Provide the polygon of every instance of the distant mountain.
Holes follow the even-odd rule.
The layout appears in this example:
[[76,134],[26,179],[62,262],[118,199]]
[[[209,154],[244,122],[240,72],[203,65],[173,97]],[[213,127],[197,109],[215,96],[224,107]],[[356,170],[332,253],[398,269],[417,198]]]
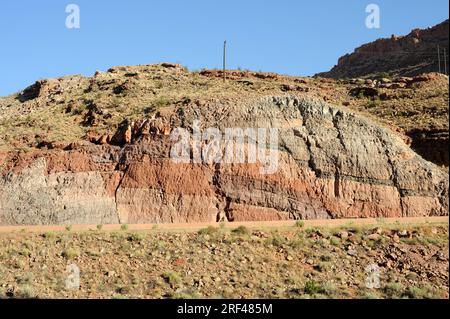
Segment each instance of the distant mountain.
[[357,48],[352,54],[347,54],[340,58],[337,65],[328,72],[319,73],[315,76],[331,78],[364,77],[376,76],[385,73],[398,76],[414,76],[422,73],[435,72],[439,72],[438,53],[438,45],[440,49],[441,71],[444,74],[444,48],[446,52],[447,74],[449,67],[448,63],[449,45],[449,20],[447,20],[433,27],[425,29],[416,29],[406,36],[397,36],[393,35],[391,38],[380,39]]

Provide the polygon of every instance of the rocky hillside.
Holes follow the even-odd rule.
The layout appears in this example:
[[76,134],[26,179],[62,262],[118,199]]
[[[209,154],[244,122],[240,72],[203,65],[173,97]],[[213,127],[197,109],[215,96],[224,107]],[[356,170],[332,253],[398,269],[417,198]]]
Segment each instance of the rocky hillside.
[[[310,227],[308,222],[296,223],[296,227],[254,229],[243,226],[231,229],[225,226],[202,228],[197,233],[184,230],[178,232],[161,229],[144,231],[128,230],[109,231],[103,228],[86,231],[73,230],[35,233],[19,232],[0,234],[0,298],[121,298],[165,298],[183,299],[202,298],[236,299],[241,298],[322,298],[345,299],[356,298],[449,299],[448,250],[448,224],[405,225],[389,224],[384,220],[380,225],[341,227]],[[79,289],[67,289],[66,282],[68,264],[79,266],[81,276]],[[377,265],[380,275],[380,289],[367,288],[367,265]]]
[[319,73],[318,76],[336,78],[361,77],[372,77],[384,73],[396,76],[415,76],[423,73],[434,72],[438,72],[439,68],[437,50],[438,44],[441,49],[441,70],[444,74],[444,64],[443,49],[446,50],[448,69],[449,39],[449,21],[447,20],[431,28],[425,29],[416,29],[406,36],[397,36],[393,35],[388,39],[380,39],[357,48],[353,53],[345,55],[339,59],[338,64],[334,67],[329,72]]
[[[416,154],[408,145],[412,142],[395,120],[393,112],[374,120],[380,105],[368,106],[379,101],[409,100],[404,94],[418,94],[414,101],[423,102],[423,109],[416,109],[416,116],[428,125],[444,125],[449,112],[437,113],[449,108],[440,101],[448,98],[448,88],[436,90],[437,84],[448,80],[438,75],[405,79],[404,85],[366,84],[319,79],[285,77],[274,74],[235,71],[229,72],[227,82],[222,81],[220,71],[189,72],[181,66],[165,63],[160,65],[112,68],[106,72],[98,72],[91,78],[75,76],[39,81],[22,92],[0,99],[1,152],[0,157],[0,224],[77,224],[191,222],[367,217],[427,216],[448,215],[448,176],[446,171]],[[278,170],[271,174],[260,173],[264,162],[233,164],[175,163],[169,155],[175,141],[169,136],[173,130],[180,127],[192,132],[194,120],[199,120],[202,128],[218,128],[223,133],[226,128],[278,128],[279,137],[276,149]],[[438,107],[431,110],[429,94],[433,94]],[[412,115],[402,114],[400,118],[410,119]]]

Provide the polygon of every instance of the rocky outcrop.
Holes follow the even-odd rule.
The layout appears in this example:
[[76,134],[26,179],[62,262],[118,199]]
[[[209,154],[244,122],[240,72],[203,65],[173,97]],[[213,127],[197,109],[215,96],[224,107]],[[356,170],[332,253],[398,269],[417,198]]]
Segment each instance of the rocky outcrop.
[[447,66],[448,68],[449,40],[449,21],[447,20],[431,28],[425,29],[415,29],[409,35],[403,36],[393,36],[388,39],[380,39],[357,48],[352,54],[347,54],[340,58],[337,65],[328,72],[319,73],[317,76],[335,78],[372,76],[382,73],[388,73],[392,75],[413,76],[425,73],[439,71],[438,56],[437,49],[439,44],[441,51],[441,71],[444,72],[444,48],[446,51]]
[[[446,75],[433,72],[412,77],[396,77],[389,79],[385,78],[377,79],[351,79],[344,82],[354,85],[348,92],[349,95],[358,99],[367,98],[375,103],[378,101],[397,101],[399,92],[403,90],[403,96],[414,101],[414,97],[408,94],[404,89],[417,90],[419,86],[431,88],[437,83],[444,83],[447,90],[448,76]],[[414,151],[427,160],[441,166],[449,167],[449,137],[448,122],[440,122],[443,124],[437,124],[433,121],[432,125],[424,125],[419,122],[427,123],[423,118],[418,117],[413,121],[414,125],[410,125],[403,127],[404,133],[409,141],[408,143]],[[420,106],[413,102],[411,107],[408,111],[404,110],[400,116],[409,117],[410,115],[419,114]],[[431,117],[436,118],[438,109],[431,100],[429,104],[430,111],[435,113]],[[439,112],[448,116],[448,107]],[[396,116],[400,113],[396,110]],[[427,95],[433,97],[431,93]],[[447,97],[444,101],[448,102]]]
[[[448,175],[437,166],[419,157],[395,134],[365,119],[321,102],[286,96],[282,96],[213,103],[208,106],[187,105],[158,116],[120,126],[120,143],[107,142],[115,139],[105,139],[105,143],[78,143],[26,153],[2,153],[0,160],[0,224],[151,223],[174,222],[205,222],[226,219],[232,221],[362,217],[384,217],[448,215]],[[278,128],[279,135],[276,150],[278,168],[271,174],[261,173],[264,162],[244,163],[176,163],[170,156],[171,147],[176,143],[168,133],[178,126],[191,130],[195,120],[199,120],[202,128],[218,128],[222,133],[227,128]]]
[[24,102],[48,95],[51,92],[57,90],[59,85],[59,81],[55,79],[48,79],[44,80],[38,80],[33,84],[26,88],[18,94],[17,98],[20,102]]
[[440,129],[428,130],[420,130],[416,129],[408,132],[412,142],[410,147],[416,152],[422,155],[425,159],[438,165],[449,167],[449,131]]

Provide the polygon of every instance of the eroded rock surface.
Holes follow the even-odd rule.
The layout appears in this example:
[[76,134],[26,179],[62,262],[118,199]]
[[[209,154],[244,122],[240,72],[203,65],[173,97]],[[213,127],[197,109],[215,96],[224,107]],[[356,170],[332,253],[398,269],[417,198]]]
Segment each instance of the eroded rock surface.
[[328,72],[319,73],[318,76],[336,78],[355,77],[359,77],[383,73],[388,73],[392,75],[409,76],[413,76],[430,72],[438,72],[440,68],[444,74],[444,62],[440,67],[437,61],[437,50],[438,46],[442,49],[447,50],[440,53],[443,61],[445,52],[448,52],[449,44],[449,19],[433,27],[425,29],[418,29],[412,30],[407,36],[398,36],[392,35],[392,38],[380,39],[370,43],[365,44],[358,48],[351,54],[347,54],[339,58],[338,64]]
[[[127,139],[116,145],[106,143],[82,143],[28,153],[9,153],[0,155],[0,224],[151,223],[174,222],[206,222],[226,219],[231,221],[363,217],[431,216],[448,215],[448,175],[444,170],[418,156],[394,133],[363,118],[324,103],[290,96],[269,97],[234,101],[218,101],[206,106],[187,105],[126,126]],[[181,127],[191,130],[195,120],[199,121],[202,128],[216,127],[223,133],[226,128],[278,128],[278,168],[274,174],[261,174],[262,162],[237,164],[175,163],[170,157],[170,150],[174,143],[169,134],[172,128]]]

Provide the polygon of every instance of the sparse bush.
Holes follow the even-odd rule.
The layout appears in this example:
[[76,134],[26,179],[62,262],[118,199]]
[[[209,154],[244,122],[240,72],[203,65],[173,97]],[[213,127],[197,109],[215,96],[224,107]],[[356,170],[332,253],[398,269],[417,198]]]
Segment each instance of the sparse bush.
[[213,226],[208,226],[208,227],[201,229],[198,232],[199,235],[211,235],[216,234],[219,230],[219,229]]
[[162,274],[162,278],[170,285],[173,287],[174,286],[180,283],[181,283],[181,279],[180,275],[176,272],[172,271],[167,271]]
[[289,242],[289,246],[294,249],[298,249],[305,246],[305,242],[304,239],[291,239]]
[[321,230],[317,227],[309,227],[305,229],[306,234],[311,235],[309,234],[317,233],[321,233]]
[[129,235],[127,239],[129,240],[127,241],[139,242],[145,239],[145,233],[143,232],[134,232]]
[[317,294],[323,292],[323,289],[321,285],[316,282],[312,280],[311,280],[307,282],[306,283],[304,289],[305,293],[312,295]]
[[65,227],[66,231],[70,231],[69,232],[72,230],[72,226],[70,225],[68,225]]
[[234,234],[241,235],[248,235],[250,234],[250,230],[246,227],[242,225],[232,230],[233,235]]
[[36,295],[31,285],[27,284],[20,286],[15,297],[20,298],[26,299],[35,298],[36,296]]
[[363,297],[363,299],[380,299],[380,297],[376,294],[373,292],[366,292]]
[[103,226],[102,224],[99,224],[96,226],[97,230],[100,230],[98,231],[102,230]]
[[337,290],[335,285],[331,282],[326,282],[322,287],[322,292],[327,295],[330,296],[332,296],[336,291]]
[[426,292],[425,290],[418,287],[411,286],[413,287],[408,287],[408,288],[405,292],[405,296],[412,299],[417,299],[424,298],[426,294]]
[[119,240],[123,239],[123,238],[127,235],[118,231],[113,231],[115,232],[111,232],[109,236],[112,238],[110,239]]
[[172,102],[167,98],[162,96],[160,97],[159,97],[153,101],[152,106],[157,109],[160,108],[167,106]]
[[325,262],[321,262],[319,263],[313,267],[316,271],[322,272],[327,270],[328,266],[329,265]]
[[391,282],[387,284],[386,285],[383,289],[386,294],[391,297],[393,297],[397,296],[403,292],[404,291],[404,287],[402,284],[395,282]]
[[31,255],[31,251],[30,249],[26,247],[23,247],[18,251],[19,255],[26,257],[30,257]]
[[369,109],[376,108],[380,106],[380,101],[376,99],[374,100],[372,100],[366,103],[365,108]]
[[19,284],[30,284],[34,279],[34,274],[30,272],[28,272],[22,275],[16,276],[16,282]]
[[299,228],[303,228],[305,224],[303,220],[297,220],[295,223],[295,227]]
[[115,292],[120,295],[122,296],[126,295],[130,293],[130,289],[129,287],[120,285],[121,286],[116,287]]
[[271,237],[267,238],[266,243],[275,247],[279,247],[284,246],[282,245],[286,243],[286,240],[278,234],[274,233]]
[[198,292],[186,290],[186,291],[171,293],[169,293],[168,297],[172,299],[200,299],[201,297],[201,296]]
[[43,235],[42,233],[42,237],[46,239],[50,239],[55,237],[55,233],[50,231],[45,232]]
[[73,248],[67,248],[62,252],[62,256],[67,259],[70,260],[75,258],[78,257],[79,253],[78,251]]
[[125,231],[128,230],[129,227],[128,224],[122,224],[121,226],[121,230]]
[[338,239],[336,236],[331,236],[329,240],[331,245],[338,246],[340,243],[339,237]]

